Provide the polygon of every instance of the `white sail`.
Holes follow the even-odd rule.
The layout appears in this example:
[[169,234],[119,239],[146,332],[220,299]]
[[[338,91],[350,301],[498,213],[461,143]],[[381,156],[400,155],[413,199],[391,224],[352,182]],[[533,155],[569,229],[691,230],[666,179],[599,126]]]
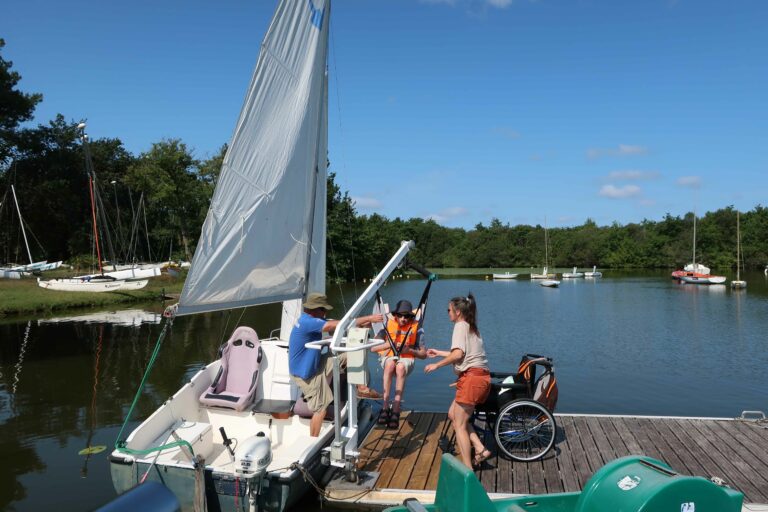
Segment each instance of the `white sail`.
[[[221,173],[181,297],[177,314],[186,314],[274,302],[301,297],[307,291],[311,268],[313,278],[324,279],[325,183],[327,156],[326,73],[329,5],[325,0],[281,2],[266,35],[235,131],[224,159]],[[313,206],[321,192],[322,216]]]

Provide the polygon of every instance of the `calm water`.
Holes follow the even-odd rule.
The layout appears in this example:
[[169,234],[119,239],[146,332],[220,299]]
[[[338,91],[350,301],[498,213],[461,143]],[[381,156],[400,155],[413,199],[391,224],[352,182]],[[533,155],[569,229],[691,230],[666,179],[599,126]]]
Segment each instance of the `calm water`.
[[[493,370],[514,369],[523,353],[532,352],[553,356],[560,385],[559,411],[568,412],[712,416],[735,416],[747,408],[768,411],[768,373],[768,285],[762,272],[746,275],[750,289],[734,293],[728,288],[673,284],[666,272],[634,274],[608,273],[601,281],[565,280],[559,289],[547,289],[529,281],[494,282],[481,279],[445,279],[434,283],[426,322],[427,346],[447,348],[452,327],[445,312],[447,299],[472,291],[478,298],[480,325]],[[132,326],[85,322],[41,323],[37,319],[7,320],[0,326],[0,510],[91,510],[114,497],[107,458],[160,332],[160,324]],[[165,342],[138,408],[137,419],[146,417],[200,367],[214,357],[218,345],[233,330],[241,311],[178,318]],[[452,373],[448,368],[426,377],[420,361],[405,390],[406,408],[445,411],[452,397]],[[265,336],[279,324],[279,307],[270,306],[247,311],[241,320]],[[390,304],[403,297],[417,302],[423,288],[423,281],[402,280],[391,283],[382,293]],[[356,291],[351,287],[328,289],[338,310],[351,303]],[[89,457],[77,454],[84,447],[106,445],[110,449]],[[372,380],[380,388],[381,373],[372,361]]]

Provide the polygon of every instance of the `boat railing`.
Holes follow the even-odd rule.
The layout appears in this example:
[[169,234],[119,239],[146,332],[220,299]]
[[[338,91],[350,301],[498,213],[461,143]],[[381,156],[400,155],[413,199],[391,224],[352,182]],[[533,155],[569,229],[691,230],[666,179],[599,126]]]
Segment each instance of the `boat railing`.
[[353,346],[347,346],[345,336],[349,328],[355,326],[355,319],[363,313],[363,308],[374,298],[376,293],[384,284],[390,275],[395,271],[411,249],[415,248],[415,243],[411,241],[403,241],[399,249],[371,282],[339,322],[332,337],[328,339],[306,343],[307,348],[319,350],[328,345],[334,360],[333,374],[334,412],[334,441],[331,447],[330,461],[332,465],[340,467],[349,467],[348,456],[353,460],[359,455],[358,448],[358,433],[357,396],[355,384],[348,383],[348,395],[349,411],[346,429],[341,426],[341,399],[339,354],[366,350],[384,344],[384,340],[376,340]]

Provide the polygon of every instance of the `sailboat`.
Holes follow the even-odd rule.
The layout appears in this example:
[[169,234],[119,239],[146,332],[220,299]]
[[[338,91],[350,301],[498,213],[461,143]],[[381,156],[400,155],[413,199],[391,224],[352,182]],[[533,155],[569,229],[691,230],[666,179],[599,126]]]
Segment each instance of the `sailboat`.
[[[135,271],[126,271],[121,275],[110,275],[104,272],[99,239],[99,231],[97,227],[96,186],[95,175],[90,157],[87,134],[85,132],[85,123],[81,123],[77,126],[82,132],[82,139],[88,176],[94,241],[99,269],[99,273],[80,276],[72,278],[64,278],[45,280],[38,279],[38,285],[42,288],[57,291],[92,292],[126,291],[144,288],[149,282],[145,279],[138,279]],[[159,275],[160,270],[158,268],[150,271],[148,275],[140,277],[149,277],[153,275]],[[126,280],[130,278],[135,280]]]
[[598,271],[597,272],[596,265],[594,265],[592,271],[588,271],[584,273],[585,278],[598,278],[602,277],[602,272]]
[[47,260],[35,262],[33,260],[29,246],[24,223],[14,185],[10,185],[11,190],[16,209],[25,246],[30,263],[23,265],[15,265],[8,268],[4,268],[0,269],[0,278],[16,279],[31,272],[38,272],[58,268],[62,263],[62,261],[48,263]]
[[740,231],[740,213],[741,212],[737,211],[737,235],[736,268],[736,280],[731,280],[731,289],[741,289],[746,288],[748,282],[741,280],[740,273],[740,269],[742,266],[741,260],[742,258],[741,248]]
[[672,278],[690,284],[722,284],[727,279],[723,276],[710,275],[710,268],[696,262],[696,214],[694,211],[693,222],[693,240],[692,263],[685,265],[683,269],[674,271],[670,274]]
[[557,274],[548,272],[548,266],[549,262],[548,257],[548,248],[549,244],[548,239],[548,230],[545,222],[544,230],[545,252],[545,260],[542,273],[541,274],[535,273],[531,273],[530,278],[533,280],[544,280],[540,282],[541,286],[550,287],[558,287],[561,281],[555,279]]
[[584,272],[579,272],[577,271],[577,267],[573,267],[573,268],[572,272],[564,272],[562,275],[563,278],[581,278],[585,277],[585,276]]
[[[357,399],[355,383],[368,378],[364,355],[383,341],[367,342],[368,330],[347,329],[415,244],[406,241],[340,321],[332,338],[307,344],[307,348],[321,349],[327,346],[334,361],[334,375],[339,377],[339,355],[348,352],[346,401],[340,377],[333,380],[333,420],[324,422],[317,438],[310,436],[309,418],[300,413],[301,396],[289,373],[287,341],[307,293],[325,292],[327,143],[327,60],[330,0],[280,0],[266,35],[234,134],[228,148],[179,303],[168,311],[171,320],[179,316],[283,302],[279,336],[261,340],[250,327],[238,326],[227,346],[240,351],[257,350],[256,368],[243,373],[247,381],[232,408],[225,403],[212,404],[206,390],[229,386],[229,358],[211,362],[124,438],[128,416],[109,459],[114,487],[120,494],[143,480],[160,481],[178,497],[183,509],[282,511],[293,504],[330,469],[343,469],[353,480],[357,470],[358,441],[374,423],[370,402]],[[211,339],[212,348],[221,341]]]

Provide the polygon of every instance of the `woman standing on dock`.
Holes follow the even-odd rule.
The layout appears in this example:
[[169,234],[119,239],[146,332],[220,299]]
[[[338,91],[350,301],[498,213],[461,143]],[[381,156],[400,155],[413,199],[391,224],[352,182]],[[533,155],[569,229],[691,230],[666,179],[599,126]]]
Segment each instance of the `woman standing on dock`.
[[[491,455],[473,429],[471,419],[475,406],[484,402],[490,390],[490,374],[483,342],[477,326],[477,311],[475,297],[471,293],[466,297],[455,297],[448,302],[448,315],[454,326],[450,351],[427,349],[427,357],[444,357],[440,361],[425,366],[425,372],[430,373],[441,367],[452,364],[458,377],[455,398],[448,411],[448,417],[452,422],[462,461],[468,467],[478,466]],[[476,455],[471,456],[473,447]]]

